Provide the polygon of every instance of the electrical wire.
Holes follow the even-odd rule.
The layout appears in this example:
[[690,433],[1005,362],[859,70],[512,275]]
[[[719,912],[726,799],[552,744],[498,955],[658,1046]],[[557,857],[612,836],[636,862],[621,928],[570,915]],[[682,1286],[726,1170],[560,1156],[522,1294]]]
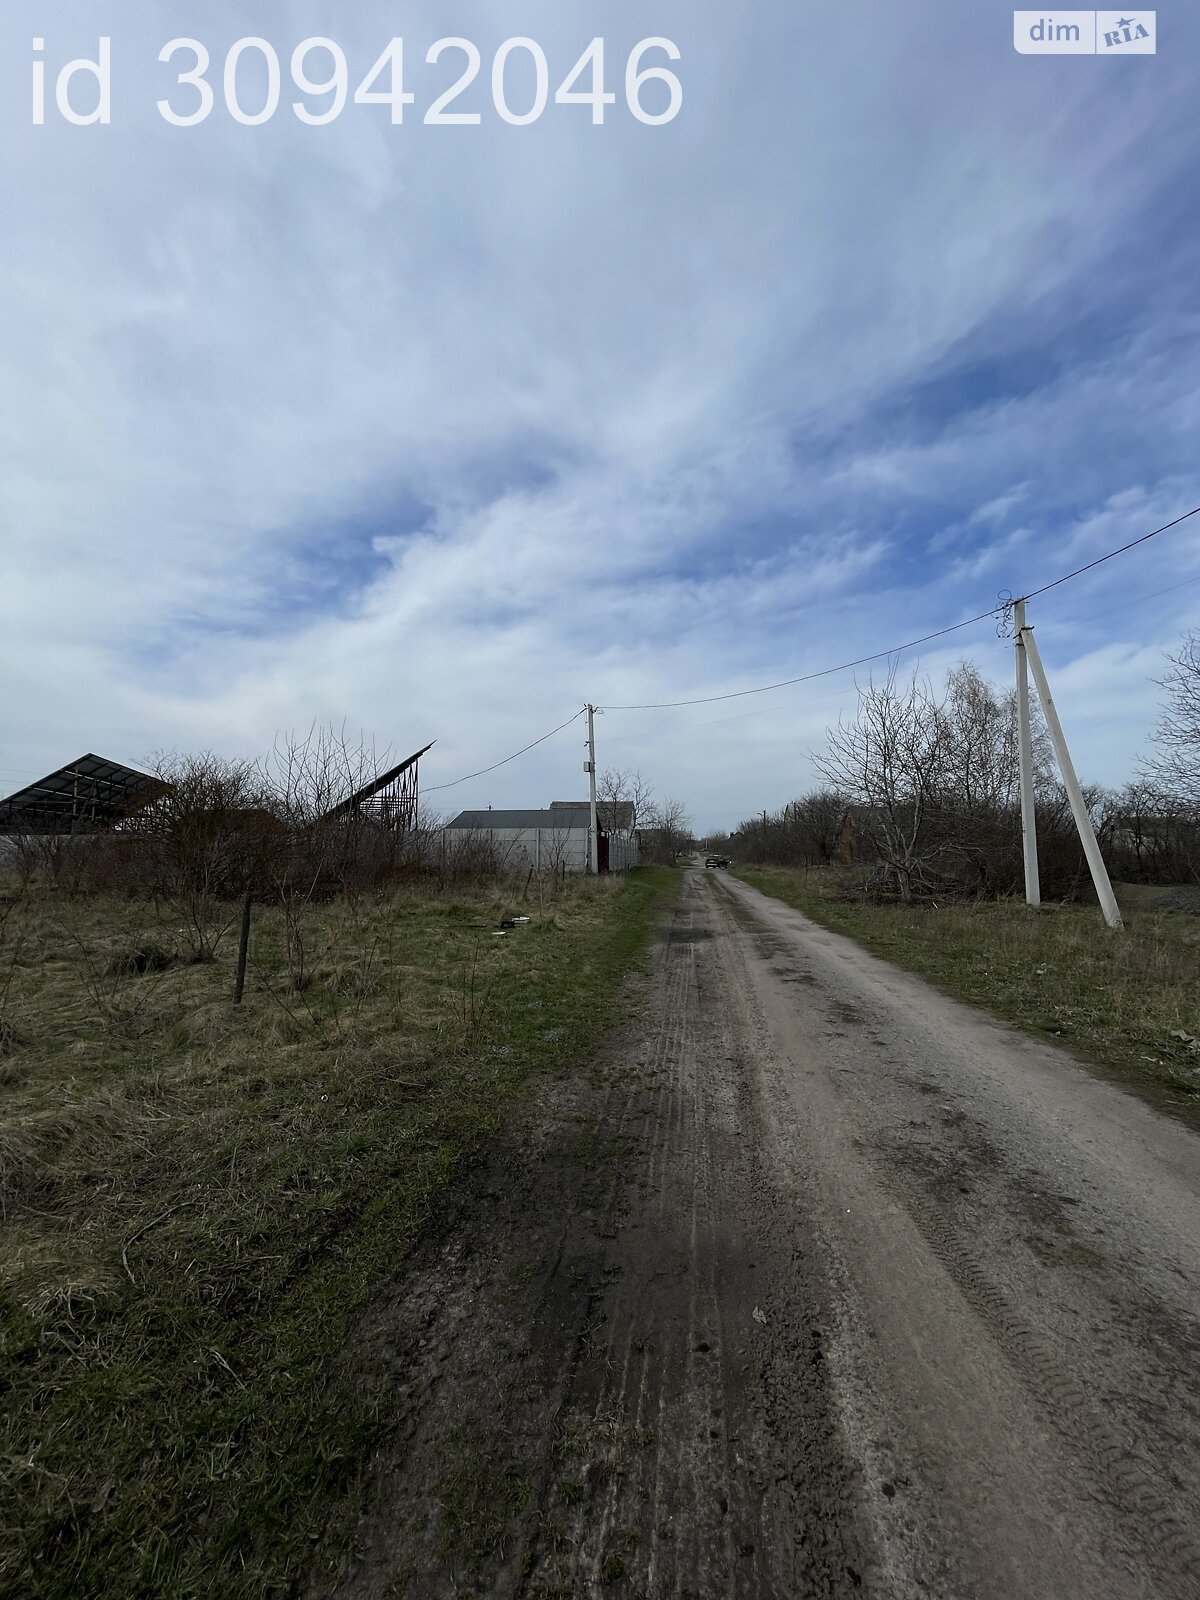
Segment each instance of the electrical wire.
[[1065,619],[1066,625],[1079,626],[1113,615],[1126,612],[1131,608],[1153,599],[1175,594],[1181,589],[1193,584],[1200,582],[1200,572],[1189,577],[1182,578],[1165,588],[1134,596],[1125,597],[1119,605],[1106,608],[1098,612],[1090,612],[1082,616],[1072,615]]
[[[686,730],[707,728],[774,714],[775,710],[801,706],[807,709],[835,703],[839,697],[836,690],[833,695],[817,700],[808,697],[731,716],[694,722],[686,722],[670,725]],[[1191,584],[1200,583],[1200,572],[1162,589],[1125,598],[1120,605],[1097,612],[1089,612],[1082,616],[1070,615],[1065,621],[1072,626],[1078,626],[1121,612],[1156,598],[1174,594]],[[997,646],[1011,650],[1011,640],[997,640]]]
[[1200,513],[1199,505],[1158,528],[1056,579],[1049,583],[1026,594],[1020,598],[1027,601],[1051,590],[1154,538]]
[[[637,711],[681,708],[743,698],[813,681],[896,655],[941,638],[988,619],[1005,615],[1013,601],[1006,600],[973,617],[890,648],[785,680],[738,691],[677,701],[635,704],[609,704],[599,709],[610,711]],[[1171,521],[1020,597],[1026,601],[1045,593],[1166,532],[1200,513],[1199,505]]]
[[444,790],[492,772],[516,759],[551,738],[577,720],[584,714],[585,708],[580,708],[574,715],[556,727],[511,755],[506,757],[490,766],[446,783],[422,787],[422,793],[427,794]]
[[640,704],[605,705],[598,708],[607,711],[621,711],[667,709],[708,704],[766,693],[829,676],[898,654],[1001,614],[1006,608],[1002,605],[997,605],[975,616],[891,648],[789,679],[744,690],[678,701]]

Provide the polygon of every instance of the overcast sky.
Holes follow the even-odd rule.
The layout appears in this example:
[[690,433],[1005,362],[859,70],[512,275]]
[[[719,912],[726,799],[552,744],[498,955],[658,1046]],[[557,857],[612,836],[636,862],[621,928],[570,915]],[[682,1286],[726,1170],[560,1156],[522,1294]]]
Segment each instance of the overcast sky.
[[[257,754],[279,730],[343,720],[403,755],[436,738],[422,773],[428,787],[497,761],[591,701],[610,705],[701,698],[793,676],[916,637],[1042,582],[1200,503],[1200,7],[1160,6],[1158,54],[1120,60],[1016,55],[1010,9],[982,0],[724,5],[672,0],[415,2],[6,1],[0,24],[0,653],[4,685],[0,793],[89,749],[137,764],[164,746]],[[1129,775],[1153,723],[1163,651],[1200,620],[1200,518],[1038,601],[1032,615],[1081,777],[1115,784]],[[638,768],[707,830],[784,802],[814,781],[807,753],[855,695],[849,672],[803,689],[675,711],[606,712],[597,722],[600,765]],[[328,127],[303,127],[284,103],[268,125],[239,126],[223,110],[220,63],[233,40],[258,33],[287,58],[300,38],[326,34],[346,50],[355,84],[400,27],[414,104],[395,128],[385,107],[352,104]],[[536,805],[586,792],[579,723],[514,764],[435,796],[442,807]],[[44,37],[49,76],[112,36],[112,127],[31,126],[32,38]],[[490,61],[502,39],[535,38],[550,61],[550,103],[536,124],[509,127],[491,108]],[[189,33],[210,46],[218,106],[203,127],[170,128],[154,109],[175,75],[155,59],[168,39]],[[625,108],[624,61],[639,38],[675,40],[684,105],[669,125],[638,124]],[[423,126],[420,116],[460,71],[462,54],[425,64],[429,44],[454,34],[479,44],[484,70],[453,108],[481,111],[480,126]],[[603,127],[552,92],[593,37],[605,37],[611,104]],[[938,676],[964,653],[1007,682],[1012,649],[987,622],[902,662]],[[514,108],[529,103],[533,74],[518,54],[509,74]],[[262,103],[251,57],[243,97]]]

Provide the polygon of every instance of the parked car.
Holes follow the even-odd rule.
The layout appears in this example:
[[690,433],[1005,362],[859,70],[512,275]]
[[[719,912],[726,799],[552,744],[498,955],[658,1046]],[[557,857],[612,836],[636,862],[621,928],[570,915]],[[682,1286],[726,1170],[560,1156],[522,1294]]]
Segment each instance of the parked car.
[[714,855],[706,857],[705,864],[706,868],[715,868],[722,865],[722,859]]

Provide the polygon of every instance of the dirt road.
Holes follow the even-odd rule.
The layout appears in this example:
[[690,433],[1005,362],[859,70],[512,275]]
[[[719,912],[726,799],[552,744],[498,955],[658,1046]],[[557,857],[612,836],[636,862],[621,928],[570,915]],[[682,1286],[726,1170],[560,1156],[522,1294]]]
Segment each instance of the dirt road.
[[1054,1600],[1200,1595],[1200,1140],[1054,1051],[952,1001],[724,874],[690,871],[672,927],[615,1059],[543,1100],[533,1132],[491,1158],[363,1338],[406,1383],[395,1440],[379,1467],[376,1501],[337,1594],[633,1596],[940,1596]]

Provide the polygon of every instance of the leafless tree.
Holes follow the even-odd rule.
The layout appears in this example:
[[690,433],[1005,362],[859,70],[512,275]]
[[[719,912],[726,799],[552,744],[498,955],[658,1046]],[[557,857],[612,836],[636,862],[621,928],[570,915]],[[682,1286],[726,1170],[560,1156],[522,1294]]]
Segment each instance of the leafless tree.
[[[600,806],[604,807],[612,824],[607,831],[617,836],[632,840],[653,808],[654,798],[653,789],[640,772],[617,769],[607,769],[597,779],[597,799]],[[629,823],[617,825],[625,805],[633,806]]]
[[1190,630],[1175,653],[1168,656],[1169,669],[1162,679],[1156,680],[1165,692],[1165,703],[1152,738],[1156,748],[1154,755],[1143,763],[1144,773],[1164,797],[1177,802],[1194,820],[1200,820],[1200,630]]
[[[597,798],[605,831],[612,837],[626,841],[639,840],[639,856],[645,861],[671,862],[691,844],[692,830],[685,803],[673,798],[657,800],[651,785],[638,770],[609,769],[600,775],[597,785]],[[627,817],[624,809],[631,808]]]
[[826,864],[833,860],[847,805],[846,795],[834,789],[822,788],[805,795],[791,805],[791,831],[802,860],[807,863]]
[[861,807],[861,826],[872,842],[884,871],[905,903],[913,899],[915,890],[923,885],[939,847],[930,824],[946,760],[946,732],[940,705],[929,686],[915,676],[905,685],[898,685],[894,667],[881,686],[872,681],[858,690],[858,706],[854,717],[828,730],[826,748],[811,756],[816,767],[835,790],[846,794]]
[[[941,750],[939,770],[930,805],[930,820],[942,843],[945,869],[959,871],[966,886],[979,892],[1003,886],[1016,867],[1015,846],[1020,837],[1019,802],[1019,733],[1016,691],[998,692],[970,662],[963,662],[949,673],[937,713],[941,728]],[[1033,707],[1031,728],[1035,796],[1052,797],[1056,784],[1051,742],[1039,712]]]
[[379,752],[361,736],[356,741],[343,727],[313,724],[305,735],[279,735],[261,770],[271,810],[281,826],[281,841],[270,862],[271,885],[284,913],[285,943],[293,988],[304,990],[314,963],[307,933],[307,912],[315,899],[339,892],[352,898],[394,866],[399,844],[395,836],[382,831],[360,808],[343,809],[350,798],[375,780],[391,763],[390,751]]
[[645,861],[671,864],[692,845],[692,827],[685,802],[671,798],[666,798],[661,801],[652,801],[645,811],[639,836],[642,842],[642,854]]

